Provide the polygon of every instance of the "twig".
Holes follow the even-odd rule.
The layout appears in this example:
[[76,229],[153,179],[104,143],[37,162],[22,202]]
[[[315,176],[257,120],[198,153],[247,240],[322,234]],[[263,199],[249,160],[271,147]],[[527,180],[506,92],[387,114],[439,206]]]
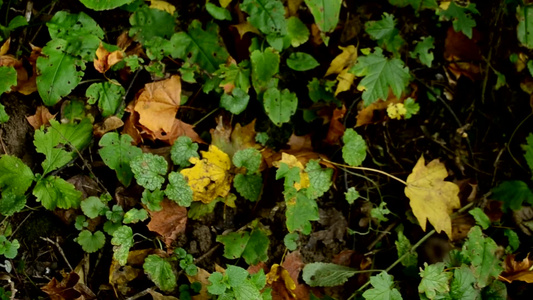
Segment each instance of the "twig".
[[392,223],[383,231],[381,233],[367,248],[368,251],[371,251],[376,244],[387,235],[391,233],[389,232],[400,222],[396,221]]
[[134,300],[142,297],[147,295],[148,294],[152,291],[153,291],[153,288],[148,288],[138,293],[131,297],[125,299],[128,300]]
[[64,259],[70,269],[70,271],[73,271],[73,269],[68,260],[66,257],[66,256],[60,245],[56,242],[47,237],[46,238],[40,237],[43,240],[53,244],[58,248],[58,250]]
[[0,128],[0,143],[4,152],[4,154],[9,155],[9,154],[3,140],[3,129]]
[[405,185],[407,185],[407,183],[403,180],[395,176],[383,171],[377,169],[364,167],[359,167],[349,166],[344,164],[340,164],[335,162],[333,162],[324,158],[321,159],[324,160],[324,161],[337,166],[345,168],[361,170],[369,171],[378,173],[389,177]]

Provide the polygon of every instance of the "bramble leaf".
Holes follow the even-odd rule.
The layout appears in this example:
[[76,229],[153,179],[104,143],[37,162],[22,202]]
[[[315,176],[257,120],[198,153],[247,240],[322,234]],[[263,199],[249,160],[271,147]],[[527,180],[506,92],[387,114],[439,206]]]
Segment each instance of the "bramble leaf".
[[142,154],[142,150],[139,148],[132,145],[133,138],[126,134],[119,136],[119,134],[115,132],[108,132],[100,139],[99,144],[100,148],[98,152],[107,166],[113,170],[115,170],[118,180],[125,186],[129,186],[133,177],[133,173],[130,166],[130,163],[132,159]]
[[111,115],[118,114],[117,110],[120,105],[125,92],[124,88],[120,85],[107,82],[101,83],[93,83],[86,91],[86,97],[88,97],[88,104],[94,104],[98,101],[98,106],[100,109],[104,118]]
[[476,21],[472,18],[471,14],[479,14],[479,12],[476,8],[476,4],[472,3],[468,3],[468,5],[464,6],[459,6],[453,1],[448,1],[448,7],[445,9],[441,6],[436,13],[443,18],[447,20],[452,20],[453,27],[456,32],[462,31],[468,38],[472,39],[472,28],[476,26]]
[[399,300],[403,299],[400,293],[397,289],[393,287],[394,285],[393,277],[383,270],[382,272],[377,275],[370,277],[370,282],[372,287],[364,292],[362,296],[366,299],[371,300]]
[[123,5],[132,3],[135,0],[80,0],[80,2],[86,6],[86,7],[97,11],[108,10],[116,8]]
[[326,287],[336,286],[344,284],[348,279],[358,272],[356,269],[336,264],[330,263],[325,263],[319,262],[317,263],[312,263],[306,264],[303,269],[302,278],[309,286],[313,287],[317,286]]
[[124,266],[127,262],[128,255],[129,253],[129,249],[133,246],[134,242],[133,237],[133,232],[131,227],[123,225],[114,231],[112,235],[111,244],[114,245],[113,254],[113,258],[118,261],[121,266]]
[[190,165],[189,158],[194,157],[199,158],[198,151],[198,144],[192,142],[191,138],[184,136],[180,136],[174,143],[171,149],[171,159],[174,163],[174,164],[178,165],[182,167],[186,167]]
[[279,0],[244,0],[240,5],[240,9],[250,15],[247,19],[250,24],[257,28],[266,35],[273,34],[282,35],[286,35],[287,26],[285,18],[285,9],[282,2]]
[[366,157],[366,152],[367,148],[366,144],[364,140],[354,129],[349,128],[344,131],[343,139],[344,145],[342,149],[342,155],[345,162],[351,166],[359,166],[363,162]]
[[33,173],[31,170],[22,160],[15,156],[9,155],[2,155],[0,158],[0,186],[2,193],[9,192],[15,195],[24,195],[27,190],[31,185],[34,179]]
[[185,207],[189,207],[193,200],[193,191],[182,174],[177,172],[171,172],[168,177],[169,182],[165,190],[165,195],[171,200],[172,200],[181,206]]
[[298,99],[295,93],[290,92],[287,88],[282,91],[275,87],[272,87],[265,91],[263,98],[263,102],[265,111],[270,119],[276,126],[280,126],[284,123],[290,122],[290,118],[296,111],[298,103]]
[[130,163],[131,169],[133,173],[138,184],[150,190],[160,189],[165,179],[162,175],[165,175],[167,172],[168,164],[166,160],[161,156],[148,153],[142,153],[142,154],[133,158]]
[[177,280],[171,265],[168,261],[157,255],[152,254],[147,256],[143,265],[143,268],[153,282],[163,291],[170,291],[174,290],[177,286]]
[[38,179],[32,193],[36,198],[36,200],[42,204],[47,210],[53,210],[57,207],[62,209],[77,208],[79,207],[82,193],[75,189],[74,185],[56,176],[50,176]]
[[315,68],[319,66],[320,64],[309,54],[302,52],[294,52],[287,58],[286,62],[288,67],[296,71],[307,71]]
[[82,247],[85,252],[89,253],[93,253],[97,251],[103,247],[105,243],[105,238],[104,234],[100,231],[95,231],[97,232],[92,233],[88,230],[82,230],[79,234],[76,240]]
[[424,269],[419,272],[420,276],[422,279],[419,285],[418,289],[419,293],[423,293],[426,297],[430,299],[434,299],[438,295],[442,295],[447,294],[450,290],[449,280],[451,279],[452,273],[448,272],[444,272],[445,265],[441,262],[429,265],[424,261]]
[[367,106],[375,102],[380,99],[387,99],[390,88],[395,96],[399,98],[408,85],[411,78],[409,70],[400,59],[396,58],[389,59],[382,55],[382,48],[376,47],[374,53],[359,57],[356,64],[351,68],[349,72],[354,74],[359,77],[364,76],[356,89],[363,91],[362,97],[364,101],[364,105]]

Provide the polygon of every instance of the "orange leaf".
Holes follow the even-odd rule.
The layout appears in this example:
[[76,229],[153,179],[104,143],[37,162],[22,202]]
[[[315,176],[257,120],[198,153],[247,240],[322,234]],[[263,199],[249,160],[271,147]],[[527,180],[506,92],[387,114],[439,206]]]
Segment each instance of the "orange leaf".
[[510,282],[517,280],[522,281],[529,283],[533,283],[533,271],[530,271],[530,269],[533,264],[533,262],[529,260],[529,257],[524,258],[522,261],[516,261],[515,258],[516,258],[514,254],[511,254],[506,257],[504,264],[504,272],[500,275],[505,281]]
[[54,118],[56,114],[52,115],[49,111],[47,107],[43,106],[38,106],[35,114],[31,116],[26,117],[27,120],[30,124],[35,130],[39,129],[42,125],[49,125],[49,121]]
[[111,67],[115,64],[121,61],[124,56],[123,52],[118,50],[114,51],[110,53],[104,46],[101,42],[96,52],[96,57],[94,60],[94,66],[97,71],[101,73],[105,73]]
[[344,104],[339,110],[338,108],[334,110],[332,116],[329,127],[328,132],[326,136],[325,142],[332,145],[337,144],[341,136],[342,137],[343,136],[345,129],[344,125],[341,121],[344,116],[346,112],[346,108]]
[[93,134],[98,137],[101,137],[106,133],[113,130],[117,129],[123,126],[124,122],[119,118],[115,116],[111,116],[107,118],[102,122],[98,123],[93,126]]
[[149,211],[151,220],[148,224],[148,229],[159,234],[163,237],[165,243],[169,248],[179,235],[185,232],[187,220],[187,209],[178,205],[174,202],[166,199],[161,202],[162,209],[159,211]]

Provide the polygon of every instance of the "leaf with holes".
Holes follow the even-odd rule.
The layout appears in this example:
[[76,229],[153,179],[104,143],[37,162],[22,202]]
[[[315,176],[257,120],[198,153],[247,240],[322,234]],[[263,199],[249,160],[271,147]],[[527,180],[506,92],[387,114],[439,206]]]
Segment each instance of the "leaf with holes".
[[291,116],[295,114],[297,108],[298,102],[297,97],[295,93],[291,93],[287,88],[281,91],[273,86],[264,93],[264,105],[265,111],[270,119],[276,126],[280,126],[284,123],[286,123],[290,121]]
[[249,14],[248,20],[253,26],[257,28],[266,35],[273,34],[284,35],[286,34],[287,26],[285,18],[285,9],[282,2],[279,0],[244,0],[240,6],[241,10]]
[[121,85],[108,82],[104,82],[102,83],[93,83],[86,91],[86,97],[88,97],[88,103],[93,104],[98,103],[98,107],[100,108],[103,117],[105,117],[116,114],[120,114],[123,112],[116,112],[121,103],[122,99],[125,94],[125,89]]

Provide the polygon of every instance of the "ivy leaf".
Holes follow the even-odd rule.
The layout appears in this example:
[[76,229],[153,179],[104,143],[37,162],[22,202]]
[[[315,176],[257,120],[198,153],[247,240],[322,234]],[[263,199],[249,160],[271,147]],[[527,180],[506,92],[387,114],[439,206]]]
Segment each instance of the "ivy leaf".
[[304,234],[309,235],[312,229],[310,221],[315,221],[319,220],[319,216],[317,202],[309,198],[302,192],[298,192],[293,196],[286,199],[286,203],[287,207],[286,212],[286,224],[289,232],[300,231]]
[[133,208],[129,210],[124,214],[123,223],[125,224],[136,223],[140,221],[145,221],[148,217],[148,212],[144,209],[139,209]]
[[393,15],[386,13],[384,13],[381,21],[370,21],[365,24],[365,31],[369,34],[372,39],[377,40],[379,46],[383,47],[394,54],[395,56],[399,56],[399,49],[406,43],[403,39],[399,34],[399,30],[395,28],[396,22]]
[[232,113],[238,115],[243,112],[246,108],[248,104],[250,97],[245,91],[237,87],[232,90],[232,95],[224,93],[221,97],[220,106]]
[[148,6],[142,6],[136,10],[131,16],[129,20],[132,27],[129,32],[129,37],[134,37],[143,44],[150,41],[153,41],[156,37],[164,39],[171,37],[174,32],[175,23],[175,19],[172,15],[165,11],[153,8],[149,8]]
[[400,293],[397,289],[393,287],[394,285],[393,277],[383,270],[382,272],[375,276],[370,276],[370,282],[372,287],[364,292],[362,296],[366,299],[373,300],[399,300],[403,299]]
[[130,165],[132,159],[142,154],[142,150],[139,148],[132,145],[133,138],[126,134],[119,136],[119,134],[115,132],[108,132],[99,140],[99,146],[102,147],[98,152],[107,166],[113,170],[115,170],[118,180],[126,187],[130,185],[133,175]]
[[419,293],[424,293],[427,298],[431,299],[435,299],[437,295],[444,295],[450,291],[449,281],[452,277],[452,273],[448,272],[444,272],[445,265],[441,262],[429,265],[424,261],[424,268],[419,274],[422,279],[419,285],[418,289]]
[[[342,0],[305,0],[305,2],[313,16],[316,24],[322,33],[328,33],[333,31],[337,25],[341,8]],[[327,46],[328,43],[324,36],[325,42]]]
[[359,166],[363,162],[366,157],[366,152],[367,148],[366,144],[364,140],[355,130],[349,128],[345,130],[343,137],[343,141],[344,145],[342,149],[342,155],[345,162],[351,166]]
[[182,167],[186,167],[190,165],[189,158],[194,157],[199,158],[198,149],[198,144],[192,142],[191,138],[184,136],[180,136],[175,142],[172,147],[170,152],[171,156],[171,160],[177,165]]
[[98,231],[94,232],[94,234],[87,230],[82,230],[79,234],[76,240],[82,247],[85,252],[89,253],[93,253],[97,251],[103,247],[105,243],[105,238],[104,234],[100,231]]
[[235,153],[232,159],[234,165],[238,168],[244,168],[250,173],[255,173],[259,171],[260,163],[261,165],[262,157],[261,152],[254,148],[248,148],[246,149],[240,150]]
[[152,255],[147,256],[143,265],[143,268],[153,282],[163,291],[170,291],[174,290],[177,286],[177,280],[172,268],[171,264],[166,260],[157,255],[152,254]]
[[46,44],[42,49],[43,56],[38,57],[36,65],[39,71],[36,81],[38,92],[46,106],[53,106],[63,97],[69,94],[80,82],[84,74],[85,64],[80,60],[66,52],[66,48],[68,45],[68,41],[61,39],[53,39]]
[[229,55],[218,35],[218,26],[214,23],[208,23],[205,30],[202,29],[202,24],[197,20],[193,20],[189,26],[188,32],[179,32],[174,34],[171,38],[171,46],[170,55],[175,58],[179,58],[192,63],[196,63],[203,69],[211,73],[215,72],[218,68],[219,65],[225,63]]
[[80,2],[86,6],[88,8],[98,11],[108,10],[116,8],[120,6],[132,3],[135,0],[80,0]]
[[258,50],[253,51],[250,56],[252,68],[252,84],[254,88],[258,94],[265,91],[269,88],[277,86],[278,79],[273,77],[279,72],[280,57],[278,53],[271,48],[266,48],[263,52]]
[[8,66],[0,66],[0,78],[3,78],[0,82],[0,94],[10,91],[12,86],[16,86],[17,84],[17,73],[14,67]]
[[286,35],[287,26],[285,18],[285,9],[282,2],[279,0],[244,0],[240,5],[240,9],[250,15],[247,19],[250,24],[257,28],[266,35],[272,34],[281,35]]
[[272,87],[265,91],[263,98],[263,102],[265,110],[267,114],[270,119],[276,126],[280,126],[284,123],[290,122],[290,117],[296,112],[298,101],[296,94],[291,92],[287,88],[281,91],[275,87]]
[[329,287],[341,285],[345,283],[348,279],[358,272],[356,269],[336,264],[330,263],[326,263],[319,262],[313,263],[306,264],[303,269],[302,278],[309,286],[313,287],[318,286],[325,287]]
[[333,169],[325,168],[321,167],[318,160],[310,160],[306,166],[305,171],[308,175],[309,179],[309,186],[306,191],[307,197],[311,199],[316,199],[322,196],[326,192],[328,191],[332,183],[331,178],[333,173]]
[[109,82],[105,82],[101,83],[93,83],[86,91],[86,97],[88,97],[88,104],[94,104],[98,101],[98,106],[100,109],[104,118],[111,115],[118,114],[117,110],[121,104],[122,98],[125,94],[125,90],[122,86],[117,84],[113,84]]
[[437,10],[437,15],[438,15],[447,20],[452,20],[453,27],[456,32],[462,31],[467,37],[472,38],[472,28],[476,26],[476,21],[472,18],[471,13],[476,14],[480,14],[476,7],[475,3],[469,3],[465,6],[458,6],[453,0],[448,2],[448,6],[445,10],[441,5],[441,8]]
[[114,231],[112,235],[111,244],[114,245],[113,254],[113,258],[118,261],[121,266],[124,266],[127,262],[128,255],[129,253],[129,249],[133,246],[134,242],[133,237],[133,233],[131,227],[123,225]]
[[2,155],[0,158],[0,186],[2,193],[9,192],[15,195],[24,195],[33,182],[34,178],[33,172],[31,170],[22,160],[17,157],[9,155]]
[[498,249],[498,245],[490,238],[485,238],[479,226],[473,226],[469,232],[467,241],[464,244],[461,252],[463,256],[468,257],[471,262],[471,268],[477,280],[477,284],[476,285],[482,288],[489,285],[503,270],[499,256],[496,253]]
[[224,245],[224,257],[231,259],[235,259],[243,257],[248,265],[254,265],[260,262],[265,262],[268,258],[268,252],[269,242],[268,233],[263,229],[261,225],[257,220],[252,223],[252,231],[234,232],[224,235],[219,235],[216,240]]
[[422,36],[421,41],[417,42],[416,46],[414,50],[415,51],[410,52],[410,57],[413,58],[418,58],[422,64],[426,65],[427,67],[431,68],[432,62],[434,60],[434,56],[433,52],[429,52],[435,48],[434,43],[434,38],[431,36],[428,37],[423,37]]
[[214,19],[221,20],[226,20],[231,21],[232,19],[231,13],[226,9],[222,7],[217,6],[212,3],[206,3],[205,7],[207,11]]
[[133,173],[138,184],[150,190],[160,189],[165,179],[162,175],[166,175],[168,164],[165,159],[161,156],[156,155],[148,153],[142,153],[142,154],[133,158],[130,163],[131,169]]
[[518,10],[517,17],[518,19],[517,36],[520,43],[530,49],[533,49],[533,9],[528,5],[521,6]]
[[142,194],[141,200],[144,205],[146,205],[149,210],[154,211],[160,211],[162,208],[160,204],[163,200],[164,196],[164,192],[159,189],[154,189],[156,190],[152,191],[145,189]]
[[171,172],[168,177],[169,182],[165,190],[165,193],[169,199],[174,201],[181,206],[185,207],[189,207],[193,200],[193,192],[186,179],[181,173],[177,172]]
[[319,66],[320,64],[309,54],[302,52],[293,52],[289,57],[286,62],[288,67],[296,71],[307,71],[315,68]]
[[0,214],[7,217],[11,216],[20,211],[25,207],[27,201],[26,196],[22,194],[18,195],[9,190],[5,190],[1,192],[0,203]]
[[516,180],[506,181],[503,182],[492,190],[492,198],[503,202],[502,210],[507,213],[508,209],[515,210],[519,210],[524,202],[528,203],[533,204],[533,193],[525,182]]
[[294,16],[287,19],[287,34],[285,38],[289,40],[291,46],[295,48],[305,43],[309,38],[310,32],[306,25],[297,17]]
[[[404,235],[403,230],[398,232],[398,238],[396,242],[395,240],[395,244],[397,249],[398,257],[401,257],[405,254],[411,251],[412,246],[411,243],[408,238]],[[410,252],[403,260],[402,258],[401,264],[405,267],[416,267],[418,263],[418,256],[417,252]]]
[[83,212],[87,217],[91,218],[95,218],[101,215],[105,214],[105,208],[107,208],[107,206],[100,198],[93,196],[92,196],[83,200],[80,205]]
[[239,194],[246,199],[250,201],[254,202],[258,200],[262,190],[263,180],[261,174],[237,174],[234,179],[234,186]]
[[81,192],[75,189],[74,185],[56,176],[50,176],[38,179],[36,184],[32,192],[38,202],[41,202],[44,207],[49,210],[53,210],[57,207],[62,209],[77,208],[79,207],[81,199]]
[[390,88],[396,97],[400,98],[402,93],[408,85],[411,77],[408,68],[404,66],[403,62],[397,58],[389,59],[382,55],[382,48],[376,47],[374,52],[366,56],[360,56],[355,65],[351,68],[349,72],[354,74],[359,77],[364,76],[358,86],[358,90],[363,91],[362,97],[364,101],[364,105],[367,106],[375,102],[380,99],[387,99]]

